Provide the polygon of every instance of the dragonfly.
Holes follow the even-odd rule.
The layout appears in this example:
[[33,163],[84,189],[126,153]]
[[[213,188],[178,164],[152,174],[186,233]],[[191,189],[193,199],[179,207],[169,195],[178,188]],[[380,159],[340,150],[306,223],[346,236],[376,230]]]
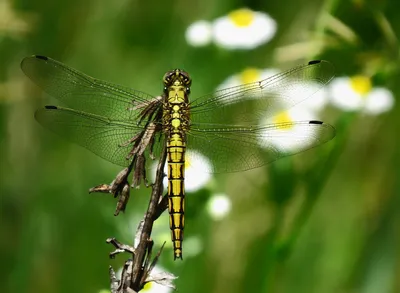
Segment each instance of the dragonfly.
[[[322,60],[313,61],[259,81],[219,90],[192,100],[189,98],[192,80],[189,74],[183,70],[177,69],[166,72],[163,78],[163,90],[160,96],[154,96],[130,88],[93,78],[48,57],[35,55],[22,59],[21,65],[22,71],[38,86],[45,92],[57,99],[66,106],[46,106],[37,110],[35,116],[36,120],[45,127],[67,139],[80,145],[112,163],[122,166],[127,166],[140,155],[144,162],[157,159],[162,149],[166,147],[168,187],[167,192],[171,234],[175,259],[182,259],[182,248],[184,224],[184,202],[185,194],[184,181],[187,150],[193,149],[196,153],[208,158],[211,164],[206,171],[213,173],[237,172],[257,168],[281,158],[302,152],[331,140],[335,135],[334,127],[324,122],[315,120],[270,122],[264,118],[271,118],[305,100],[325,86],[335,76],[332,64]],[[276,140],[281,141],[297,141],[296,147],[276,144]],[[289,130],[296,128],[295,133]]]

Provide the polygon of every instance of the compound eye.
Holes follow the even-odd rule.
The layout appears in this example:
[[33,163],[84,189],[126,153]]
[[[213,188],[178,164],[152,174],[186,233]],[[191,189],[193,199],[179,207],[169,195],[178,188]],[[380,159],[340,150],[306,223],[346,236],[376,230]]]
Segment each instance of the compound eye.
[[188,86],[186,89],[186,93],[189,94],[190,92],[190,88]]

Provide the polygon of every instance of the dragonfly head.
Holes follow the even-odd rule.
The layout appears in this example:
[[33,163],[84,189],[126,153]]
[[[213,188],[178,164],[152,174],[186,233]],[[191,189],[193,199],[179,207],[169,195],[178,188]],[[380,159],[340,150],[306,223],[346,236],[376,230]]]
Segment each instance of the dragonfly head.
[[190,92],[190,87],[192,81],[188,73],[184,71],[179,69],[175,69],[167,72],[164,76],[163,80],[164,84],[164,93],[171,98],[174,97],[178,98],[178,100],[184,99]]
[[175,69],[170,71],[169,71],[165,74],[163,78],[164,86],[167,87],[171,86],[177,83],[182,86],[189,87],[191,86],[191,79],[188,73],[183,70],[179,69]]

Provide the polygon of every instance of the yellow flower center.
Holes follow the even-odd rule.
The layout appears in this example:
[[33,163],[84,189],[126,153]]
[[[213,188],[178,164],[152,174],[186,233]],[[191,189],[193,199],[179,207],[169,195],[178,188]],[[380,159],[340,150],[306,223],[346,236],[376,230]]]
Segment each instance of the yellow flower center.
[[153,287],[152,282],[149,282],[145,284],[142,290],[144,291],[142,292],[145,292],[151,290],[152,285]]
[[251,83],[260,80],[260,71],[254,68],[247,68],[249,69],[245,69],[240,75],[240,82],[243,84]]
[[291,117],[287,111],[283,111],[275,116],[273,119],[274,125],[275,123],[279,130],[287,130],[293,127]]
[[372,85],[370,78],[369,78],[365,76],[357,75],[359,76],[355,76],[350,79],[350,83],[353,90],[357,93],[361,95],[364,95],[371,91]]
[[246,27],[250,25],[253,21],[255,16],[254,12],[248,9],[244,8],[230,12],[228,16],[235,25],[239,27]]

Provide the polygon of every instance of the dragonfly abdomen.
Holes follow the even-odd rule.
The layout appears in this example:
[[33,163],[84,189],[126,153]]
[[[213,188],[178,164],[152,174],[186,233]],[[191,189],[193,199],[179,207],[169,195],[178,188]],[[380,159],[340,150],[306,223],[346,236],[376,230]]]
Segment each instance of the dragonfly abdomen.
[[164,83],[165,87],[164,91],[163,116],[163,122],[164,128],[167,138],[167,152],[168,174],[168,206],[170,217],[170,226],[174,251],[174,259],[178,258],[182,259],[182,247],[184,224],[184,201],[185,197],[184,186],[185,158],[186,144],[186,133],[188,129],[190,113],[188,105],[188,95],[190,91],[191,80],[187,73],[181,70],[177,69],[166,73],[164,77]]
[[184,178],[185,156],[186,146],[180,134],[178,133],[174,133],[168,138],[167,147],[168,175],[168,205],[170,217],[170,226],[174,252],[174,258],[182,258],[182,247],[184,224],[184,200],[185,196],[184,189]]

